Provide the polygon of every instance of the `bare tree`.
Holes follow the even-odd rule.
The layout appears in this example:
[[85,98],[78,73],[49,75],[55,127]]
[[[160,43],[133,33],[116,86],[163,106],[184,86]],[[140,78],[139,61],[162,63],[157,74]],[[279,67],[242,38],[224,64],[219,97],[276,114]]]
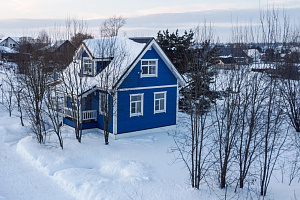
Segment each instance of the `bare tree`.
[[24,100],[25,108],[24,108],[26,112],[30,122],[32,131],[36,134],[39,143],[44,143],[46,134],[45,123],[42,112],[43,110],[43,105],[46,86],[47,80],[47,74],[43,70],[44,65],[40,62],[36,60],[30,60],[28,73],[21,79],[23,89],[22,94],[22,99]]
[[291,125],[293,126],[296,131],[296,132],[300,132],[300,79],[296,80],[287,79],[283,79],[282,82],[282,86],[281,91],[283,96],[286,103],[284,106],[286,112],[290,120],[289,120]]
[[260,163],[261,163],[260,180],[260,186],[261,188],[260,193],[262,196],[266,196],[268,186],[275,166],[281,151],[286,139],[286,136],[284,136],[284,132],[282,132],[281,127],[283,120],[282,114],[283,114],[281,107],[282,107],[281,102],[282,100],[278,94],[278,86],[277,88],[278,81],[273,78],[269,78],[271,79],[267,86],[266,91],[267,89],[267,94],[266,109],[264,113],[264,122],[263,120],[264,125],[262,131],[263,142],[262,143],[262,151]]
[[56,85],[52,86],[53,85],[48,85],[47,90],[46,88],[45,103],[46,107],[45,111],[45,115],[49,117],[52,127],[52,131],[56,134],[59,141],[60,146],[63,150],[63,138],[61,133],[62,119],[63,110],[62,109],[63,103],[61,99],[63,99],[63,95],[60,94]]
[[187,76],[189,80],[188,84],[181,92],[184,98],[185,110],[188,114],[188,123],[187,121],[188,132],[179,132],[174,135],[174,141],[176,146],[174,150],[179,151],[179,159],[184,162],[189,172],[190,178],[190,183],[193,188],[200,189],[200,183],[206,176],[210,168],[213,163],[209,160],[213,149],[210,136],[211,134],[210,123],[207,122],[208,120],[210,105],[212,101],[214,93],[210,90],[210,85],[212,82],[212,76],[214,73],[213,65],[216,65],[217,48],[211,44],[213,38],[212,27],[208,26],[204,23],[203,27],[197,27],[195,31],[196,35],[194,46],[191,47],[189,51],[185,53],[185,63],[188,70]]
[[110,37],[117,36],[119,35],[119,31],[126,23],[126,19],[121,16],[114,15],[109,18],[105,20],[100,28],[100,31],[101,37]]
[[14,90],[13,85],[13,76],[14,76],[10,71],[5,73],[5,77],[1,87],[3,100],[4,100],[3,104],[9,113],[10,118],[11,117],[14,106],[13,101],[14,92],[12,91]]
[[[273,171],[286,139],[286,133],[281,128],[283,121],[283,100],[280,91],[280,83],[276,75],[274,77],[274,68],[277,75],[282,65],[282,60],[280,56],[280,52],[274,54],[270,64],[269,63],[271,71],[270,76],[266,78],[264,90],[266,91],[265,110],[263,120],[263,125],[261,133],[263,138],[260,157],[260,195],[265,196],[272,176]],[[279,10],[274,9],[267,9],[265,12],[261,11],[260,20],[260,32],[262,41],[267,45],[269,49],[276,49],[279,43],[287,44],[289,37],[289,24],[286,15],[283,16],[283,24],[280,23]]]
[[[16,103],[20,116],[21,125],[24,126],[23,117],[22,104],[22,100],[21,96],[23,88],[21,87],[20,80],[20,74],[13,74],[10,72],[6,72],[6,75],[5,82],[8,87],[6,88],[10,88],[10,89],[6,95],[7,104],[10,115],[11,116],[12,103]],[[11,96],[12,95],[14,96]]]
[[[264,75],[256,73],[252,74],[248,74],[245,78],[244,85],[240,95],[241,95],[241,110],[240,121],[241,127],[239,133],[237,147],[237,151],[239,167],[239,187],[243,188],[250,169],[254,162],[258,156],[259,150],[259,146],[261,142],[260,131],[262,127],[261,121],[263,116],[264,108],[263,102],[264,103],[266,98],[264,92],[261,88],[263,87],[264,79]],[[244,73],[249,73],[248,71]]]
[[98,83],[100,91],[99,96],[99,110],[103,120],[103,127],[105,143],[107,146],[109,143],[109,137],[111,122],[112,118],[115,117],[115,113],[117,112],[113,107],[116,103],[117,98],[115,89],[114,85],[121,76],[121,66],[129,65],[128,58],[130,57],[129,52],[127,45],[126,40],[118,37],[118,33],[120,28],[125,24],[125,19],[120,16],[114,16],[104,21],[104,23],[100,29],[100,33],[101,37],[96,42],[96,47],[95,49],[100,61],[100,70],[95,78]]
[[217,148],[217,151],[215,155],[218,162],[219,172],[220,187],[224,188],[231,182],[227,180],[227,176],[230,171],[230,168],[232,165],[235,153],[235,146],[237,141],[240,128],[241,128],[240,119],[242,111],[241,106],[241,99],[240,94],[243,88],[242,88],[244,79],[243,78],[245,74],[238,70],[231,70],[233,71],[228,71],[222,79],[222,82],[215,86],[223,90],[223,99],[217,101],[214,107],[214,112],[213,116],[215,125],[215,140]]
[[[83,122],[83,103],[84,99],[83,96],[83,92],[87,90],[87,77],[83,73],[82,63],[83,59],[82,55],[71,55],[72,51],[64,52],[66,54],[62,57],[65,58],[73,57],[71,64],[69,59],[60,59],[60,56],[54,55],[55,59],[54,63],[58,68],[62,69],[67,68],[64,70],[59,70],[59,84],[60,90],[64,95],[64,116],[71,120],[74,124],[74,128],[76,139],[81,142]],[[73,44],[77,47],[81,44],[84,39],[92,37],[88,31],[88,25],[86,21],[67,18],[64,33],[66,39],[70,39],[76,44]]]
[[81,142],[82,133],[83,119],[82,115],[83,111],[83,107],[82,106],[83,102],[83,98],[82,94],[87,88],[87,79],[83,75],[83,71],[81,68],[81,63],[82,57],[77,57],[67,68],[67,69],[63,71],[60,77],[62,90],[65,96],[64,105],[64,111],[65,117],[69,117],[73,121],[74,125],[76,139]]
[[[238,184],[240,188],[244,188],[244,186],[247,181],[247,177],[250,177],[250,181],[254,180],[253,173],[249,176],[252,166],[255,162],[259,154],[259,146],[261,142],[261,138],[259,132],[262,126],[260,122],[262,120],[264,109],[264,104],[266,97],[264,90],[260,89],[264,87],[264,79],[266,75],[249,71],[251,68],[251,62],[244,62],[243,65],[235,66],[239,72],[234,75],[236,79],[241,79],[235,83],[240,85],[240,90],[237,94],[237,108],[240,114],[239,120],[235,122],[240,124],[237,136],[237,142],[234,149],[235,158],[239,168],[239,173]],[[243,26],[238,24],[232,27],[232,43],[234,44],[234,48],[242,49],[246,52],[251,44],[257,43],[257,35],[253,32],[256,32],[251,24]]]
[[[21,55],[18,61],[18,66],[21,70],[18,83],[20,83],[19,87],[22,88],[20,97],[21,97],[24,103],[24,110],[25,110],[30,122],[32,131],[36,136],[39,143],[44,143],[46,138],[46,130],[44,118],[43,114],[44,96],[45,98],[46,85],[49,79],[48,71],[51,64],[47,53],[42,49],[49,44],[48,37],[44,37],[45,33],[41,32],[40,34],[41,36],[39,40],[23,40],[20,45],[19,51]],[[41,41],[43,37],[46,41]]]

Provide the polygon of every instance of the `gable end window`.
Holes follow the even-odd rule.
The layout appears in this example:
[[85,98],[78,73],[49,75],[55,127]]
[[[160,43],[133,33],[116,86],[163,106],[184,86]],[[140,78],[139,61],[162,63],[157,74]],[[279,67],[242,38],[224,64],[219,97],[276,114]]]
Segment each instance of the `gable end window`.
[[166,91],[162,92],[154,92],[154,114],[157,113],[161,113],[166,112]]
[[142,59],[141,62],[141,77],[157,77],[158,60],[156,59]]
[[83,58],[83,74],[93,75],[92,74],[92,60],[88,58]]
[[145,94],[141,93],[143,94],[131,94],[130,97],[130,117],[137,116],[142,116],[143,114],[143,95]]

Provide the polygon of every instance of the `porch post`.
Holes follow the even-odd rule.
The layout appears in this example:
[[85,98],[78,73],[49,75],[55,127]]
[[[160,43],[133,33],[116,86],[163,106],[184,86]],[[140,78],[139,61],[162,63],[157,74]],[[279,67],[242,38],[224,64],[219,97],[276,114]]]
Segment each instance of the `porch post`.
[[112,101],[113,105],[113,134],[116,135],[117,133],[117,98],[118,92],[116,91],[113,97],[113,103]]

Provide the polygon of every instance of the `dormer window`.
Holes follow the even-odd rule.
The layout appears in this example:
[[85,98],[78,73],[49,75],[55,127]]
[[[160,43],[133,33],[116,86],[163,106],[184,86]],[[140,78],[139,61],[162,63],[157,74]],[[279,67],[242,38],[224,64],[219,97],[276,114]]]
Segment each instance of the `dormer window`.
[[142,72],[141,77],[157,77],[157,68],[158,60],[156,59],[144,59],[142,60],[141,61],[141,70]]
[[92,60],[88,58],[84,58],[83,61],[83,74],[93,75],[92,74]]

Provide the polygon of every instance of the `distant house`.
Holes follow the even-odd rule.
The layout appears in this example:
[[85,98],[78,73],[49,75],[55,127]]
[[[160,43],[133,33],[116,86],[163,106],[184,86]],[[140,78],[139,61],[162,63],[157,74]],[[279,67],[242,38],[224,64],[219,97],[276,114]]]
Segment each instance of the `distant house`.
[[249,57],[251,58],[253,62],[260,62],[261,58],[261,53],[256,49],[248,49],[243,51],[245,51],[245,52],[248,56]]
[[252,62],[252,58],[248,56],[246,52],[243,51],[243,49],[237,47],[233,47],[221,46],[219,52],[220,52],[220,56],[219,57],[221,61],[221,63],[223,63],[226,65],[233,65],[231,64],[241,65],[248,64]]
[[8,47],[2,46],[0,46],[0,60],[10,61],[8,62],[15,60],[18,54],[19,53],[15,50]]
[[56,61],[53,62],[59,63],[59,69],[56,70],[60,70],[58,71],[64,70],[73,59],[74,54],[76,50],[76,47],[68,40],[59,40],[54,43],[43,48],[42,50],[46,50],[47,54],[48,52],[51,58]]
[[[103,111],[107,102],[104,94],[108,94],[109,98],[113,99],[112,112],[110,119],[111,123],[109,129],[111,134],[116,137],[132,132],[174,125],[176,125],[178,108],[178,87],[186,85],[185,81],[163,51],[154,38],[134,38],[112,37],[114,38],[91,39],[85,40],[77,50],[75,56],[76,60],[79,64],[78,76],[84,78],[88,86],[83,90],[81,94],[84,99],[82,107],[83,111],[82,116],[83,124],[82,128],[86,129],[95,128],[104,130],[104,123],[103,118],[106,114]],[[65,97],[64,112],[64,124],[74,127],[73,112],[70,107],[69,97]],[[105,77],[109,84],[104,86],[101,77]],[[112,54],[112,50],[119,55],[124,55],[121,60],[116,54]],[[106,45],[113,44],[113,48],[106,48]],[[119,52],[119,47],[123,47],[124,52]],[[117,68],[110,68],[117,63]],[[71,65],[66,70],[70,69]]]
[[72,53],[72,58],[76,50],[76,47],[68,40],[59,40],[54,43],[44,48],[50,51],[48,52],[54,53],[54,52],[58,53],[63,54],[67,51],[72,51],[69,53]]
[[15,49],[19,47],[19,43],[20,39],[19,37],[9,37],[2,39],[0,42],[0,46],[2,46],[11,48]]

